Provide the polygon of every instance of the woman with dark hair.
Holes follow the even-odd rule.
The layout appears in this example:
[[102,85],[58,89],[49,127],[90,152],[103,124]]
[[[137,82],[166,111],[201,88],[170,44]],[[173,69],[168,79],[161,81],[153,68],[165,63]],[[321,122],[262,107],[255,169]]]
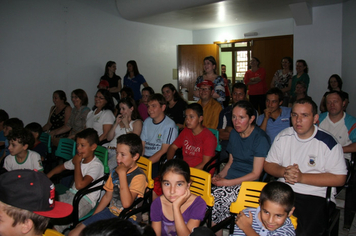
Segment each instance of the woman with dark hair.
[[55,146],[57,146],[60,139],[55,137],[58,136],[58,135],[69,132],[68,138],[74,139],[75,135],[79,132],[83,130],[85,127],[87,114],[89,113],[90,109],[91,108],[87,107],[88,103],[88,99],[87,95],[85,91],[81,89],[77,89],[72,91],[71,95],[71,99],[74,106],[74,107],[71,112],[68,122],[60,128],[50,132],[51,138],[52,136],[52,141]]
[[[232,113],[232,121],[234,129],[231,131],[227,150],[229,153],[229,160],[222,171],[219,174],[212,178],[212,183],[216,186],[211,189],[215,200],[212,214],[213,218],[212,219],[215,224],[218,223],[230,215],[229,208],[231,203],[236,201],[240,186],[243,181],[254,181],[259,179],[262,172],[264,162],[270,147],[270,140],[266,133],[257,126],[256,125],[256,117],[255,110],[251,103],[247,101],[239,101],[233,106]],[[222,232],[218,232],[217,235],[222,235]]]
[[[61,90],[56,90],[53,94],[53,100],[54,106],[51,107],[49,117],[47,122],[43,127],[43,131],[55,132],[62,127],[68,122],[72,109],[70,105],[67,101],[67,98],[65,92]],[[55,137],[59,138],[68,136],[69,132],[65,132],[55,136]]]
[[143,121],[149,116],[148,113],[148,101],[149,97],[155,93],[153,89],[150,87],[144,87],[142,90],[142,98],[140,103],[138,107],[138,112],[139,112],[141,117]]
[[[338,74],[334,74],[332,75],[331,75],[328,81],[328,88],[329,92],[334,90],[338,91],[342,93],[344,98],[345,98],[345,103],[344,110],[345,112],[349,102],[349,94],[343,91],[342,92],[342,88],[343,82],[341,78]],[[326,106],[326,96],[328,92],[326,92],[323,96],[323,97],[320,103],[320,110],[321,112],[325,112],[327,111]]]
[[136,61],[132,60],[131,60],[127,62],[127,71],[124,77],[124,86],[129,87],[133,90],[134,94],[134,99],[137,103],[141,98],[141,91],[140,93],[141,85],[145,86],[143,87],[148,87],[148,85],[145,79],[139,72],[138,67]]
[[198,84],[199,84],[205,80],[208,80],[214,83],[214,91],[213,98],[217,100],[223,107],[223,103],[225,100],[225,83],[223,77],[219,76],[216,72],[216,68],[217,64],[215,58],[212,56],[208,56],[203,59],[204,64],[204,68],[203,75],[199,76],[196,81],[194,89],[194,94],[195,100],[199,100],[199,93]]
[[107,135],[107,140],[112,142],[103,145],[108,149],[109,157],[109,164],[110,170],[114,169],[117,165],[116,158],[116,154],[117,138],[124,134],[130,133],[134,133],[140,136],[142,128],[143,123],[139,114],[137,110],[136,104],[133,98],[127,97],[120,100],[118,104],[119,108],[119,113],[116,118],[115,122],[110,130]]
[[295,96],[295,91],[297,82],[299,81],[303,81],[307,88],[306,93],[308,92],[308,88],[310,80],[309,76],[308,75],[308,66],[305,60],[301,60],[301,59],[296,61],[296,70],[297,74],[293,76],[292,81],[291,92],[291,96]]
[[292,58],[288,57],[283,57],[281,63],[281,69],[276,71],[270,85],[271,88],[276,87],[280,89],[283,93],[284,95],[283,102],[282,106],[288,106],[288,105],[292,83],[293,69],[293,62]]
[[99,140],[101,142],[106,140],[108,132],[110,131],[115,120],[114,113],[113,115],[114,109],[114,104],[113,99],[109,91],[105,89],[99,89],[95,96],[95,104],[93,107],[92,111],[89,112],[86,119],[86,128],[92,128],[98,132]]
[[257,57],[252,57],[250,61],[250,65],[251,67],[245,74],[244,79],[244,83],[249,86],[248,87],[249,100],[257,111],[260,109],[258,112],[263,113],[266,107],[265,102],[267,89],[266,80],[266,73],[265,69],[260,67],[260,61]]
[[116,68],[116,63],[113,61],[108,61],[106,64],[105,68],[105,72],[103,76],[102,76],[100,80],[106,80],[109,84],[109,90],[112,96],[113,97],[118,101],[120,98],[118,92],[120,92],[121,88],[121,77],[115,74]]
[[184,110],[186,109],[187,105],[187,104],[180,95],[173,84],[169,83],[164,85],[163,86],[161,90],[164,97],[167,102],[167,105],[165,110],[165,114],[173,120],[179,128],[179,129],[183,129],[184,127]]

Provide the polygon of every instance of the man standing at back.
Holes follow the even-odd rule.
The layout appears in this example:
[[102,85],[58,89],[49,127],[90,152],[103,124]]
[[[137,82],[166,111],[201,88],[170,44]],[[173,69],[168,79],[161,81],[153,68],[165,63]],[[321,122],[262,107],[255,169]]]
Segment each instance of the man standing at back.
[[295,210],[294,214],[298,219],[298,226],[296,230],[297,235],[321,235],[325,232],[328,215],[326,211],[326,186],[336,187],[341,186],[345,183],[346,175],[346,167],[342,152],[342,148],[332,136],[314,125],[318,121],[317,106],[311,99],[305,98],[296,101],[292,108],[291,116],[293,127],[286,128],[277,135],[267,156],[264,166],[265,171],[273,176],[278,177],[280,181],[288,183],[293,189],[296,195],[295,202]]
[[219,120],[219,114],[222,109],[222,107],[220,103],[216,101],[213,97],[214,89],[214,83],[208,80],[204,80],[204,81],[200,83],[197,85],[199,89],[199,95],[200,99],[197,103],[201,105],[203,108],[204,118],[203,122],[203,126],[207,128],[217,129],[218,124]]

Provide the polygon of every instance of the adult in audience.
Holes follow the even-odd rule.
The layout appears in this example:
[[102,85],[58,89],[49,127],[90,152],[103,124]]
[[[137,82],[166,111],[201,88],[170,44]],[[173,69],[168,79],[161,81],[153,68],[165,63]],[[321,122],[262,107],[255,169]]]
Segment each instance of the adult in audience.
[[273,142],[276,135],[281,131],[286,128],[290,127],[290,118],[291,108],[282,106],[284,95],[282,91],[278,88],[272,88],[267,91],[266,98],[266,108],[263,114],[259,116],[257,120],[257,124],[261,129],[265,131],[270,138],[271,142]]
[[308,70],[308,66],[305,60],[300,60],[302,59],[296,61],[296,70],[297,74],[293,76],[292,81],[291,92],[291,96],[294,96],[295,94],[296,85],[298,81],[303,81],[305,84],[307,89],[306,90],[307,93],[308,89],[308,88],[310,80],[308,73],[309,69]]
[[292,86],[293,68],[293,62],[292,58],[288,57],[283,57],[281,63],[281,69],[276,71],[270,85],[271,88],[276,87],[280,89],[283,93],[284,96],[282,106],[283,106],[287,107],[289,102],[291,86]]
[[[346,101],[346,99],[343,92],[334,90],[326,94],[326,99],[327,112],[320,114],[319,119],[319,127],[326,130],[332,134],[343,147],[344,157],[348,163],[351,159],[351,153],[356,152],[356,118],[344,112],[344,108]],[[346,188],[345,203],[344,211],[345,215],[344,220],[344,228],[350,228],[354,214],[355,208],[355,201],[356,188],[353,183],[349,183],[349,187]],[[354,182],[354,179],[350,180]],[[352,175],[354,173],[349,173]]]
[[[277,135],[268,154],[264,165],[264,169],[267,173],[279,178],[279,181],[286,182],[291,186],[295,193],[295,209],[294,214],[298,219],[298,226],[296,230],[296,235],[324,235],[327,226],[326,223],[329,216],[326,211],[326,201],[325,199],[327,186],[334,187],[344,185],[346,178],[346,167],[342,152],[342,147],[330,134],[313,125],[318,121],[317,106],[311,99],[303,98],[295,102],[292,108],[291,118],[293,126],[284,130]],[[331,198],[334,198],[333,193]]]
[[[114,98],[118,101],[120,98],[118,92],[120,92],[121,88],[121,77],[115,74],[116,69],[116,63],[113,61],[108,61],[106,64],[105,68],[105,72],[103,76],[102,76],[100,80],[104,80],[108,82],[109,84],[108,88],[113,98]],[[98,88],[99,89],[100,89],[99,85]]]
[[131,60],[127,62],[127,71],[124,77],[124,86],[129,87],[133,90],[134,94],[134,100],[138,103],[142,96],[140,90],[142,84],[144,87],[148,87],[148,85],[145,79],[139,72],[138,67],[136,61],[132,60]]
[[[123,87],[120,92],[121,98],[121,99],[124,98],[130,98],[134,99],[134,94],[131,88],[129,87]],[[119,103],[118,103],[116,104],[115,105],[115,109],[114,116],[117,117],[117,116],[120,112],[120,110]]]
[[295,91],[294,96],[291,96],[289,102],[288,107],[292,107],[292,106],[296,100],[303,98],[306,98],[313,99],[309,96],[308,96],[306,92],[307,90],[306,84],[302,81],[298,81],[296,85],[296,87]]
[[[230,134],[229,143],[227,149],[229,153],[229,161],[221,172],[212,179],[212,183],[216,186],[211,189],[215,200],[212,215],[212,219],[214,223],[218,223],[230,215],[229,209],[232,202],[236,201],[240,186],[243,181],[253,181],[259,179],[263,169],[263,164],[264,162],[270,147],[270,142],[266,133],[257,126],[255,124],[255,110],[251,103],[247,101],[240,101],[233,105],[232,116],[232,120],[234,127]],[[218,232],[217,235],[222,235],[222,232]]]
[[179,128],[179,129],[183,129],[184,127],[184,112],[187,106],[187,104],[180,95],[173,84],[170,83],[168,84],[163,85],[161,90],[163,95],[167,102],[167,106],[165,110],[165,114],[173,120]]
[[[54,106],[51,107],[48,120],[46,124],[42,127],[44,132],[50,131],[48,132],[57,132],[57,129],[60,129],[68,122],[71,112],[72,109],[70,105],[67,101],[67,98],[65,92],[61,90],[56,90],[53,94],[53,100]],[[63,133],[58,134],[60,135],[52,136],[58,138],[67,137],[69,133],[69,131]]]
[[233,128],[232,119],[232,108],[235,103],[239,101],[246,100],[247,87],[245,84],[241,83],[235,83],[232,88],[232,99],[233,103],[222,110],[219,115],[219,121],[217,129],[218,129],[219,133],[219,139],[221,140],[220,145],[221,145],[220,160],[224,160],[225,159],[229,156],[226,150],[228,144],[230,133]]
[[228,78],[226,72],[226,65],[222,64],[221,67],[221,77],[223,77],[225,85],[225,100],[223,104],[225,108],[226,107],[229,105],[230,101],[230,96],[231,96],[229,87],[229,83]]
[[[338,91],[343,94],[343,96],[345,99],[345,103],[343,109],[345,112],[349,102],[349,94],[343,91],[342,90],[343,81],[342,80],[340,76],[336,74],[332,74],[334,75],[331,75],[328,81],[328,90],[330,91],[334,91],[332,90]],[[327,91],[323,96],[323,97],[320,103],[320,111],[322,112],[326,112],[327,110],[326,100],[325,98],[328,93]]]
[[57,146],[59,141],[58,135],[69,132],[68,138],[74,139],[75,135],[79,132],[85,129],[86,121],[87,116],[91,109],[87,107],[88,103],[88,99],[87,95],[85,91],[81,89],[77,89],[72,91],[71,95],[71,99],[74,106],[74,107],[71,112],[70,116],[67,123],[63,126],[58,129],[55,130],[50,132],[51,138],[53,143]]
[[266,78],[266,73],[265,69],[260,67],[260,61],[257,57],[252,57],[250,64],[251,68],[246,72],[244,78],[244,83],[249,86],[248,87],[249,100],[257,111],[258,111],[259,108],[261,113],[265,110],[265,95],[267,91]]
[[219,121],[219,116],[217,115],[221,112],[222,108],[221,104],[216,101],[213,97],[214,91],[214,83],[209,80],[204,80],[204,81],[200,83],[197,85],[199,89],[199,95],[200,99],[197,103],[201,105],[203,107],[204,115],[205,117],[203,121],[203,125],[207,128],[209,128],[216,129]]
[[109,91],[104,89],[99,89],[95,96],[95,104],[92,110],[88,113],[86,121],[86,128],[91,128],[95,129],[98,133],[99,137],[99,141],[102,143],[106,141],[108,133],[112,127],[115,120],[114,114],[113,113],[114,109],[114,105],[113,100]]
[[138,107],[138,111],[143,121],[147,118],[149,117],[147,109],[148,104],[148,100],[150,96],[154,94],[154,90],[150,87],[144,87],[142,90],[142,98],[140,103]]
[[107,140],[111,142],[103,145],[108,149],[109,157],[109,165],[111,171],[117,166],[116,154],[117,142],[118,137],[124,134],[130,133],[134,133],[140,136],[142,128],[143,123],[137,109],[135,101],[131,98],[127,97],[128,98],[123,98],[119,101],[118,105],[120,109],[114,124],[110,130],[107,135]]
[[214,85],[213,90],[214,88],[213,98],[216,99],[222,106],[225,99],[225,83],[223,78],[216,73],[216,66],[217,64],[215,59],[213,56],[209,56],[204,58],[204,70],[203,75],[198,77],[195,84],[194,97],[195,100],[198,100],[200,95],[199,89],[199,84],[204,81],[211,81]]

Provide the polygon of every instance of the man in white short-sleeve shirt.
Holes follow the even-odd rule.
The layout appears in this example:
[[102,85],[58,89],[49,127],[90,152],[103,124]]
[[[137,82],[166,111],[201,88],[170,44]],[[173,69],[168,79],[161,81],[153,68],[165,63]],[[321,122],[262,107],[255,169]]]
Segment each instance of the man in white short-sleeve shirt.
[[287,128],[282,131],[277,135],[265,161],[264,167],[265,171],[273,176],[278,177],[280,181],[288,183],[292,188],[296,194],[296,199],[295,204],[296,210],[294,214],[298,219],[297,235],[322,235],[326,228],[327,219],[322,218],[327,217],[325,206],[326,186],[341,186],[345,183],[346,175],[346,168],[341,145],[328,133],[318,128],[315,124],[318,121],[317,106],[309,97],[295,102],[292,108],[291,117],[293,127]]

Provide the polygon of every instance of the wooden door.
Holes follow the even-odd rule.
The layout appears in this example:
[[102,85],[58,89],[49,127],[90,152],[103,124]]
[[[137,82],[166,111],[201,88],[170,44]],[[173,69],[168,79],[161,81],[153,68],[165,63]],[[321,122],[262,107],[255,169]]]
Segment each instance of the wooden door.
[[[260,67],[266,68],[266,79],[267,87],[270,88],[270,84],[272,80],[274,73],[279,69],[281,69],[281,58],[288,56],[293,58],[293,35],[287,35],[285,36],[280,36],[264,38],[256,38],[252,40],[251,50],[253,57],[257,57],[261,62]],[[293,68],[295,67],[293,64]]]
[[204,62],[203,61],[205,57],[209,56],[213,56],[216,60],[217,64],[216,69],[217,74],[221,73],[220,72],[219,63],[219,46],[215,44],[208,44],[204,45],[178,45],[178,89],[184,88],[188,88],[188,99],[193,101],[193,95],[194,87],[197,77],[203,74],[203,66]]

